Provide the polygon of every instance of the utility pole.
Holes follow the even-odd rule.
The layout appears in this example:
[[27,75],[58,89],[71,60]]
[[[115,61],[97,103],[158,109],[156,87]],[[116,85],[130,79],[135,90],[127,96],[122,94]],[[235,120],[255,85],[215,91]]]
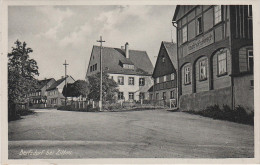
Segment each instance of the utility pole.
[[65,107],[67,104],[67,94],[66,96],[67,92],[67,79],[66,81],[67,77],[67,65],[70,65],[66,63],[66,59],[64,64],[63,64],[65,67]]
[[102,111],[102,43],[106,41],[104,41],[102,40],[102,36],[100,36],[100,40],[97,40],[97,42],[100,42],[100,99],[99,103],[100,111]]

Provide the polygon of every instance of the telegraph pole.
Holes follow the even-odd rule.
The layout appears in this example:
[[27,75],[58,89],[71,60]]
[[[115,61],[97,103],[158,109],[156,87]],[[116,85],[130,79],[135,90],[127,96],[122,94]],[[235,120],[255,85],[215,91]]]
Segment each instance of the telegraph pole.
[[63,64],[65,67],[65,107],[67,104],[67,95],[66,97],[67,89],[67,79],[66,81],[67,77],[67,65],[70,65],[66,63],[66,59],[64,64]]
[[104,41],[102,40],[102,36],[100,36],[100,40],[97,40],[97,42],[100,42],[100,99],[99,103],[100,111],[102,111],[102,43],[106,41]]

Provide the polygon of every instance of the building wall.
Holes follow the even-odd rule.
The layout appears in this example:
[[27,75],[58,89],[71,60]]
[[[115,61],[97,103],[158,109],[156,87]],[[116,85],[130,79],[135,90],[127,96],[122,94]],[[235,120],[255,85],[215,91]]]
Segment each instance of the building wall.
[[[63,88],[65,84],[65,81],[62,82],[62,83],[57,86],[57,88],[50,91],[47,91],[47,102],[48,106],[52,106],[56,105],[58,106],[62,104],[62,100],[66,99],[65,98],[62,93]],[[67,79],[67,83],[74,83],[75,81],[70,75]],[[55,100],[54,103],[51,101]]]
[[[152,92],[150,92],[150,96],[151,94],[154,95],[156,96],[154,97],[158,96],[159,97],[154,99],[158,101],[165,100],[167,104],[168,103],[170,102],[170,99],[178,99],[177,98],[177,88],[171,88],[169,89],[164,89]],[[174,91],[174,97],[172,98],[171,97],[171,91]],[[164,91],[166,95],[166,97],[167,98],[163,99],[163,95]]]
[[236,77],[234,79],[234,101],[235,107],[237,106],[241,106],[247,110],[247,112],[251,112],[254,111],[254,87],[252,83],[254,83],[251,81],[254,81],[254,77],[251,73],[251,75],[247,75]]
[[[222,5],[221,21],[215,24],[214,10],[215,12],[214,6],[181,6],[177,15],[174,21],[177,21],[178,49],[179,67],[180,75],[179,80],[180,108],[188,110],[200,110],[210,105],[218,104],[219,105],[227,104],[231,107],[239,105],[245,106],[249,112],[253,107],[253,78],[252,71],[249,70],[247,53],[252,47],[253,41],[252,36],[252,14],[250,17],[250,6],[246,5],[234,5],[228,6]],[[206,57],[208,61],[207,74],[208,79],[203,81],[199,81],[199,60]],[[226,51],[226,73],[222,74],[219,74],[218,55]],[[185,85],[184,82],[184,66],[191,65],[191,84]],[[202,34],[198,34],[196,29],[198,28],[198,18],[202,16]],[[183,30],[186,25],[187,27],[187,41],[183,43]],[[244,97],[248,95],[250,95],[247,100]]]
[[228,87],[220,89],[207,91],[198,93],[194,93],[189,95],[184,95],[180,96],[179,102],[181,110],[192,110],[197,111],[205,109],[207,106],[218,105],[221,107],[224,105],[229,105],[227,106],[232,107],[232,106],[231,87]]
[[[109,72],[109,76],[111,79],[112,77],[115,82],[118,82],[118,78],[119,76],[123,76],[124,78],[124,85],[118,85],[118,87],[119,91],[124,93],[124,97],[127,102],[129,99],[129,92],[134,92],[134,100],[139,100],[139,96],[140,92],[143,92],[145,95],[145,99],[149,99],[149,95],[148,90],[153,84],[153,81],[151,77],[151,76],[132,75],[114,74],[110,74]],[[139,86],[139,78],[144,78],[145,80],[145,85],[143,86]],[[134,77],[134,85],[128,85],[129,77]]]

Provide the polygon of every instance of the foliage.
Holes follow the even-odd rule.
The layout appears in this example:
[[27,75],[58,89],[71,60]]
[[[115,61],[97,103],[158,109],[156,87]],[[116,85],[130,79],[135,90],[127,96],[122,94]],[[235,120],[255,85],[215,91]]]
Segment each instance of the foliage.
[[203,116],[208,117],[215,119],[225,120],[240,123],[254,125],[254,114],[253,112],[249,113],[247,113],[245,109],[243,107],[239,106],[235,107],[235,109],[233,110],[228,106],[227,105],[223,105],[223,108],[220,108],[219,105],[215,105],[213,106],[209,106],[204,109],[205,110],[199,111],[184,111],[186,112],[196,114]]
[[98,112],[99,110],[99,108],[93,108],[92,105],[87,105],[87,107],[85,108],[76,108],[72,105],[68,105],[64,106],[61,106],[56,109],[59,110],[63,110],[70,111],[74,111],[89,112]]
[[38,84],[34,76],[39,75],[37,63],[34,59],[30,59],[29,54],[33,52],[32,48],[27,48],[25,42],[21,43],[18,39],[15,43],[15,47],[12,47],[12,49],[11,53],[8,53],[8,106],[9,114],[16,114],[15,109],[15,104],[23,102],[27,102],[27,98],[26,96],[29,92],[34,91]]
[[62,94],[66,97],[77,97],[81,96],[86,97],[88,93],[89,89],[88,88],[88,83],[86,81],[82,80],[78,80],[73,83],[68,83],[67,85],[67,89],[65,85],[63,88]]
[[[103,101],[109,101],[114,99],[115,97],[115,95],[118,91],[117,87],[118,87],[117,83],[106,74],[104,72],[102,75],[102,89]],[[89,89],[90,89],[89,91],[88,98],[92,99],[96,101],[100,99],[100,73],[88,77]]]

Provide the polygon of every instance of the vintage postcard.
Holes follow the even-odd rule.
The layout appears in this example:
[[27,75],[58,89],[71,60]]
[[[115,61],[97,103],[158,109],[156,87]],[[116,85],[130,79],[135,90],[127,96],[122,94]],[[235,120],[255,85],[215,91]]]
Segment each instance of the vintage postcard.
[[2,164],[72,163],[158,163],[238,163],[259,163],[259,108],[257,100],[259,96],[259,47],[259,11],[260,3],[256,1],[114,1],[24,1],[3,0],[1,4],[1,111]]

